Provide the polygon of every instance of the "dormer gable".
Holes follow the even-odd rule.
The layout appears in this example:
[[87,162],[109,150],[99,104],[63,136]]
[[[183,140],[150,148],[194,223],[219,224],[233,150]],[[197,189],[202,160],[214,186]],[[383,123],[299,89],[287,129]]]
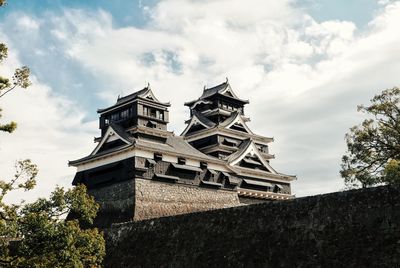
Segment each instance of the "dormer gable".
[[205,117],[202,114],[195,111],[194,110],[192,116],[190,119],[187,123],[188,124],[187,126],[181,134],[181,136],[184,136],[190,133],[201,130],[205,129],[209,129],[215,126],[216,126],[216,124]]
[[247,125],[245,121],[249,121],[249,119],[243,116],[241,112],[239,111],[235,111],[237,112],[231,113],[233,114],[219,125],[225,128],[240,131],[245,132],[249,134],[254,134]]
[[232,166],[245,168],[249,168],[253,169],[258,167],[259,170],[265,171],[274,174],[278,174],[263,157],[261,152],[258,149],[255,143],[250,139],[246,139],[248,140],[243,141],[240,146],[238,151],[229,156],[225,159],[231,167]]
[[164,103],[158,100],[152,90],[148,84],[148,87],[144,89],[147,89],[145,90],[139,94],[138,93],[138,97],[144,99],[148,100],[165,105],[169,107],[170,105],[170,103]]
[[134,142],[133,138],[129,137],[130,136],[126,133],[125,133],[123,129],[121,129],[116,125],[113,124],[109,125],[105,133],[101,138],[101,139],[98,144],[95,148],[90,155],[95,155],[103,151],[118,148],[124,146],[132,145]]

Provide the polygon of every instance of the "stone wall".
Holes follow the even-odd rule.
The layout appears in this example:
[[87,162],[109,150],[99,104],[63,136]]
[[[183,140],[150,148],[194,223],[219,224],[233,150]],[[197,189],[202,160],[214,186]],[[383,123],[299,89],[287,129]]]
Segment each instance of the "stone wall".
[[201,188],[197,186],[190,186],[170,183],[166,183],[143,179],[136,179],[135,182],[136,191],[134,220],[140,220],[166,216],[176,215],[200,211],[222,208],[226,208],[240,205],[240,203],[236,192],[232,191],[211,189]]
[[97,216],[94,222],[94,225],[101,228],[109,226],[113,223],[124,222],[132,220],[134,216],[135,198],[135,180],[133,179],[120,182],[98,188],[88,190],[88,193],[94,197],[96,201],[100,206],[100,210],[98,211]]
[[162,182],[145,179],[136,178],[104,186],[99,188],[91,189],[88,191],[96,200],[100,205],[100,209],[94,223],[96,227],[104,228],[109,226],[113,223],[127,222],[133,220],[135,221],[166,216],[176,215],[193,212],[222,208],[226,208],[241,205],[236,191],[211,189],[197,186]]
[[104,267],[400,267],[400,188],[386,186],[374,188],[301,198],[293,200],[251,205],[130,223],[118,224],[105,231],[107,254]]

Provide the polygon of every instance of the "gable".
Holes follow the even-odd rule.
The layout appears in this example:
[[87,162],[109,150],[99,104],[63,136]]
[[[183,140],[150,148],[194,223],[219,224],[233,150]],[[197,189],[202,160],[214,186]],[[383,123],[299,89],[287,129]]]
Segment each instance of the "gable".
[[187,134],[201,130],[207,129],[206,127],[201,124],[193,124],[186,133]]
[[277,173],[269,164],[263,157],[261,153],[258,149],[253,141],[247,141],[248,145],[246,147],[242,148],[242,150],[235,153],[235,156],[229,160],[229,165],[238,167],[251,169],[264,171],[272,173],[277,175]]
[[246,128],[245,128],[243,124],[239,123],[235,123],[233,124],[228,128],[235,130],[243,132],[249,133]]
[[223,95],[231,97],[234,97],[232,93],[230,93],[232,92],[228,90],[224,92]]
[[155,96],[151,89],[149,88],[148,87],[147,91],[146,91],[141,95],[139,96],[142,98],[157,102],[160,102]]
[[254,134],[247,125],[243,116],[240,112],[236,112],[236,114],[232,117],[229,118],[224,122],[221,124],[226,126],[225,127],[230,129],[247,133],[252,134]]
[[195,115],[193,115],[184,131],[181,134],[181,136],[185,136],[185,135],[199,130],[208,129],[211,127],[209,126],[208,126],[203,122]]
[[235,165],[245,168],[248,168],[252,169],[261,170],[269,172],[271,172],[264,164],[263,166],[262,160],[256,155],[252,155],[249,153]]
[[133,144],[128,140],[127,140],[120,135],[110,126],[109,126],[106,132],[96,147],[90,155],[94,155],[101,152],[126,145],[128,145]]

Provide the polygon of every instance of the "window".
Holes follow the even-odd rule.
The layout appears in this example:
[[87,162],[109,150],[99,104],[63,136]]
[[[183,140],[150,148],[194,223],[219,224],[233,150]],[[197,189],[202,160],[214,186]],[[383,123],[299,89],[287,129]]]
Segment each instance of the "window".
[[205,162],[200,162],[200,167],[203,169],[207,168],[208,164]]
[[113,113],[115,114],[111,114],[111,121],[115,121],[119,120],[119,113]]
[[164,112],[156,109],[154,108],[144,106],[143,109],[143,115],[150,117],[156,118],[162,120],[164,120]]
[[162,154],[156,153],[154,155],[154,160],[157,162],[162,160]]
[[158,119],[163,120],[164,120],[164,112],[163,111],[159,111],[158,118]]
[[184,165],[185,163],[186,165],[186,159],[182,158],[179,157],[178,160],[178,164]]
[[157,123],[153,121],[148,121],[146,124],[147,127],[152,128],[156,128],[157,127]]
[[121,119],[123,119],[130,117],[129,116],[129,109],[124,109],[126,110],[121,111],[121,117],[120,115]]
[[105,124],[106,126],[109,125],[109,119],[107,118],[105,118]]

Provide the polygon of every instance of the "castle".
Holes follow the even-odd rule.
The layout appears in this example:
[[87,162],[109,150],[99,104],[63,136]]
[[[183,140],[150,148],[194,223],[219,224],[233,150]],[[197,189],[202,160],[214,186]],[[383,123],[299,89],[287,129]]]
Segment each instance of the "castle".
[[78,169],[73,181],[73,186],[82,183],[86,185],[90,193],[101,206],[95,224],[99,226],[108,226],[112,223],[140,220],[207,210],[275,200],[286,200],[292,198],[290,183],[296,177],[280,173],[271,167],[270,161],[275,156],[269,153],[268,145],[274,139],[258,135],[252,132],[247,125],[249,118],[245,116],[244,107],[250,101],[241,99],[235,94],[228,81],[214,87],[204,89],[202,95],[197,99],[184,104],[190,108],[190,119],[186,121],[187,126],[179,137],[167,129],[170,103],[161,102],[156,97],[149,86],[125,97],[118,97],[117,102],[110,107],[98,110],[101,136],[96,138],[97,146],[88,156],[68,163]]

